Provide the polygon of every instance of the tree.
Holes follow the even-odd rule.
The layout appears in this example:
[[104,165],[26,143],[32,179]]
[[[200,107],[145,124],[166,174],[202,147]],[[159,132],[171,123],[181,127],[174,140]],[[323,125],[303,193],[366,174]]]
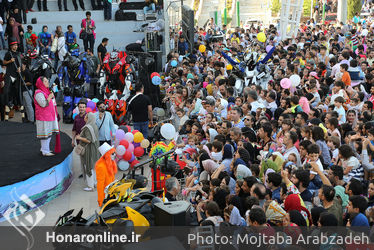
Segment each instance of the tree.
[[310,17],[311,13],[310,14],[311,10],[311,6],[312,2],[311,0],[304,0],[303,5],[303,16],[306,17]]
[[273,15],[277,15],[280,12],[281,8],[281,1],[279,0],[272,0],[271,9]]
[[360,0],[348,0],[348,19],[352,19],[356,13],[360,13],[361,11],[362,5],[362,1]]

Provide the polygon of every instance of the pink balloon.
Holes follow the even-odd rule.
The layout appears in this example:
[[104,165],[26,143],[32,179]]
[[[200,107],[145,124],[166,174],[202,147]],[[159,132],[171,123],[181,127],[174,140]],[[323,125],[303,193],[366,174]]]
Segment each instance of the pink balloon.
[[280,83],[281,87],[285,89],[289,89],[291,87],[291,83],[292,84],[290,79],[288,78],[283,78]]
[[128,146],[127,151],[131,152],[132,154],[134,150],[134,145],[133,144],[129,144],[129,148]]
[[269,53],[269,51],[274,47],[271,45],[267,45],[266,48],[266,52]]
[[125,133],[122,129],[118,129],[116,132],[115,137],[116,135],[116,140],[120,141],[124,139],[125,135]]
[[122,156],[125,154],[126,150],[124,146],[123,145],[119,145],[116,149],[116,151],[117,155]]

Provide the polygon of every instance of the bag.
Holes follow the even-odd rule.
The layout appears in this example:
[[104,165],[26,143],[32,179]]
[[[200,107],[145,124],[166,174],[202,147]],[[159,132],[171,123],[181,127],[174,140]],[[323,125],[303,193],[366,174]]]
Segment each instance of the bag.
[[82,156],[85,154],[85,147],[81,146],[83,145],[78,144],[75,148],[75,152],[79,155]]
[[136,13],[134,12],[125,12],[122,10],[117,10],[115,14],[115,21],[136,21]]
[[79,36],[79,38],[83,40],[87,39],[87,35],[88,36],[86,31],[84,30],[82,30]]
[[121,2],[119,5],[119,9],[122,10],[143,10],[143,9],[146,5],[145,1],[141,1],[143,2]]
[[139,93],[137,94],[129,100],[129,101],[126,106],[126,113],[124,117],[124,123],[127,124],[128,124],[131,116],[131,114],[128,109],[129,109],[129,107],[131,103],[137,96],[141,94],[142,93]]
[[52,42],[51,48],[51,52],[55,53],[57,50],[58,43],[58,39],[59,38],[55,37]]

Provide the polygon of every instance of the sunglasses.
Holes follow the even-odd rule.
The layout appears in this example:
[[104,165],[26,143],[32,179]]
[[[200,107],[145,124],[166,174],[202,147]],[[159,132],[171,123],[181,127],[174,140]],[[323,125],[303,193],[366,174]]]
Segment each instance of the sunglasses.
[[246,121],[251,121],[251,119],[249,118],[245,118]]

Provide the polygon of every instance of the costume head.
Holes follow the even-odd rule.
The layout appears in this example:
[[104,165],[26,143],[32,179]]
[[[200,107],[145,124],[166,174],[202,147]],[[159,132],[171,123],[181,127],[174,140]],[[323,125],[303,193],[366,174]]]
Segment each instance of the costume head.
[[107,143],[105,143],[98,148],[98,149],[101,155],[102,155],[101,159],[102,159],[105,161],[108,172],[113,176],[117,173],[117,165],[115,161],[113,160],[112,159],[112,154],[115,153],[115,148],[111,146]]

